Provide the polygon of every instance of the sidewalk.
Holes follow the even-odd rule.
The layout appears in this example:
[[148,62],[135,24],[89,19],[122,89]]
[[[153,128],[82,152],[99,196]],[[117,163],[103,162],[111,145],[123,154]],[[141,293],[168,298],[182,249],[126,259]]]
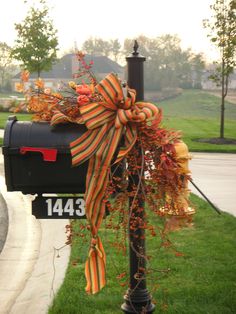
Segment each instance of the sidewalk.
[[[66,246],[60,250],[60,258],[57,257],[58,253],[57,249],[65,245],[66,240],[65,227],[69,222],[68,220],[37,220],[31,213],[31,200],[32,196],[24,195],[19,192],[6,192],[3,165],[3,157],[0,150],[0,252],[0,314],[46,314],[55,294],[63,282],[70,255],[70,247]],[[4,130],[0,129],[0,137],[3,137]]]
[[[57,251],[54,249],[63,246],[66,240],[65,229],[65,225],[69,222],[66,220],[37,220],[31,214],[31,196],[26,196],[18,192],[6,193],[4,178],[0,176],[0,190],[7,204],[9,215],[9,226],[6,241],[0,256],[0,314],[43,314],[47,313],[48,308],[52,301],[55,293],[62,283],[68,263],[71,248],[67,246],[60,251],[60,258],[57,258]],[[0,207],[3,208],[2,200],[0,197]]]

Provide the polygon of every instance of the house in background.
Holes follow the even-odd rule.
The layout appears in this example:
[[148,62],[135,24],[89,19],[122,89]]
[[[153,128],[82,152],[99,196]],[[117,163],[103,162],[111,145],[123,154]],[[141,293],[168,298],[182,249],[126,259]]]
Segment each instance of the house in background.
[[[61,86],[62,82],[66,83],[73,80],[73,75],[79,71],[80,64],[75,55],[76,54],[67,54],[60,59],[55,63],[50,71],[46,72],[42,70],[40,77],[45,81],[45,87],[49,87],[56,90]],[[105,56],[97,55],[86,55],[85,58],[86,62],[93,61],[92,70],[98,80],[102,79],[108,74],[112,72],[117,74],[123,81],[125,73],[125,68]],[[20,72],[12,80],[12,90],[16,92],[16,84],[20,82]],[[31,84],[37,77],[37,73],[30,73],[30,79],[28,84]]]
[[[221,85],[217,85],[214,81],[209,78],[210,75],[213,74],[213,67],[208,68],[210,69],[205,70],[202,76],[202,83],[201,81],[202,89],[205,90],[219,90],[221,89]],[[232,90],[236,90],[236,69],[229,77],[229,82],[228,89]]]

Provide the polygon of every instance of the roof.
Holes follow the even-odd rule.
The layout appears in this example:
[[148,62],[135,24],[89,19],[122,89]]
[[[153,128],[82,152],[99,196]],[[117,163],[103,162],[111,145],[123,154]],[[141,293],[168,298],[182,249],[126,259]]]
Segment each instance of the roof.
[[105,56],[91,55],[87,55],[85,56],[85,60],[86,62],[93,61],[94,63],[92,69],[94,73],[108,73],[112,72],[117,73],[122,73],[124,69],[124,68],[114,61]]
[[[42,71],[40,77],[46,79],[71,79],[73,76],[75,70],[74,69],[78,69],[80,63],[76,59],[74,54],[67,54],[60,59],[53,65],[51,70],[46,72],[47,71]],[[124,72],[124,68],[114,61],[105,56],[85,55],[85,60],[88,64],[90,60],[94,62],[92,69],[94,73],[108,73],[113,72],[118,74]],[[32,79],[37,78],[37,74],[33,72],[30,76]],[[20,79],[20,74],[19,72],[13,79]],[[76,67],[73,68],[73,64],[76,64]]]

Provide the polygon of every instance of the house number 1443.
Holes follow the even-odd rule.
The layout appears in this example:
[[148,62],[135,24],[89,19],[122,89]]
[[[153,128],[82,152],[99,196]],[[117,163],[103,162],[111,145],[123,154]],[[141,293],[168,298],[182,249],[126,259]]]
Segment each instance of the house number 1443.
[[52,216],[56,214],[59,216],[63,216],[64,213],[67,213],[67,215],[72,216],[76,215],[77,216],[84,216],[85,214],[85,203],[84,199],[80,198],[75,199],[71,198],[72,199],[68,198],[64,202],[62,198],[58,198],[54,199],[49,197],[46,201],[47,205],[47,210],[48,216]]

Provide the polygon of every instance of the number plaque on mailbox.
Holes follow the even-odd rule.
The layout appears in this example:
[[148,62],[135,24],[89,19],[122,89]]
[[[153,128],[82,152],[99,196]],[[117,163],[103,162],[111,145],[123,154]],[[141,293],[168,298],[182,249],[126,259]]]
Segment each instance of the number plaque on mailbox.
[[36,218],[41,219],[82,219],[86,218],[85,211],[85,202],[83,198],[79,197],[70,197],[48,196],[38,196],[32,203],[32,213]]

